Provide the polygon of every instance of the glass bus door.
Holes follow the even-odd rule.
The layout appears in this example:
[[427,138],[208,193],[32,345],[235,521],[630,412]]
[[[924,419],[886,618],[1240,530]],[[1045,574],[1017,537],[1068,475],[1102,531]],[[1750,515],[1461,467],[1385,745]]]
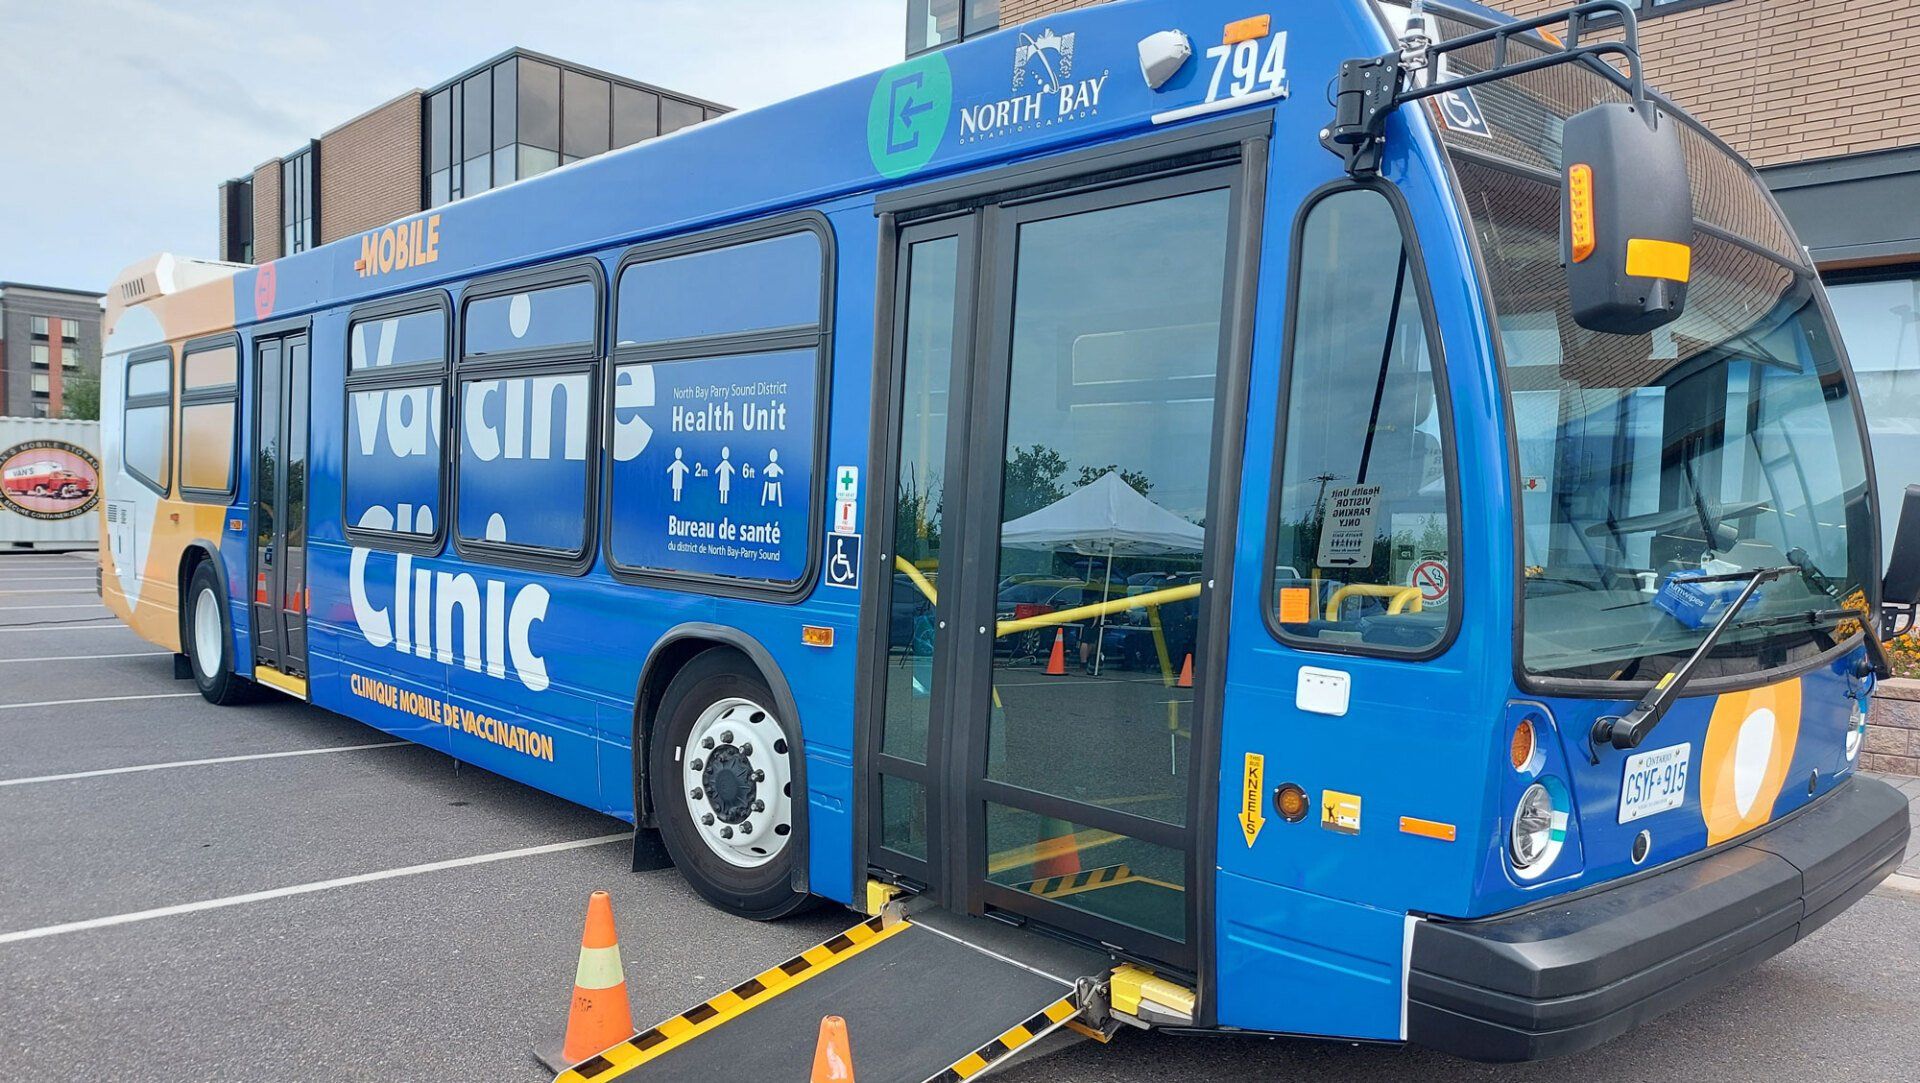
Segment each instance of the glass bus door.
[[252,639],[255,665],[301,680],[306,677],[306,624],[307,596],[306,539],[309,372],[308,342],[305,333],[260,338],[255,342],[254,449],[252,501],[253,537]]
[[891,452],[874,482],[894,513],[877,538],[885,641],[870,702],[872,863],[919,883],[957,910],[1003,912],[1179,965],[1192,963],[1197,787],[1218,782],[1191,760],[1195,732],[1207,724],[1194,679],[1210,665],[1203,629],[1215,567],[1231,539],[1226,525],[1212,530],[1220,424],[1220,372],[1232,299],[1236,170],[1219,168],[1077,195],[997,206],[901,231],[897,254]]

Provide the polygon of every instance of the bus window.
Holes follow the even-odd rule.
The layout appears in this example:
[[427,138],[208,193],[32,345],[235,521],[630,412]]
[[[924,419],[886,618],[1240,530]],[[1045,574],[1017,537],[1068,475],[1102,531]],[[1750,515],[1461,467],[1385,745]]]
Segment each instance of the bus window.
[[170,349],[131,360],[127,368],[123,422],[123,465],[128,473],[160,495],[167,494],[166,478],[169,472],[172,357]]
[[445,377],[449,321],[443,301],[437,294],[427,309],[388,311],[353,320],[349,333],[348,411],[343,490],[347,532],[357,539],[430,548],[441,535]]
[[614,378],[609,552],[615,570],[751,582],[786,589],[805,580],[811,552],[818,403],[825,319],[824,237],[810,228],[789,228],[775,235],[658,257],[631,257],[619,275]]
[[239,360],[237,344],[231,339],[210,344],[188,346],[184,355],[178,444],[180,448],[179,485],[184,496],[205,502],[226,503],[231,496],[236,435]]
[[578,558],[587,552],[592,459],[599,286],[597,277],[581,277],[578,281],[516,289],[509,286],[467,302],[463,319],[463,350],[458,387],[460,446],[457,489],[457,539],[464,545],[531,551],[535,559]]
[[1277,521],[1273,608],[1283,635],[1306,646],[1340,650],[1419,652],[1435,649],[1447,633],[1452,561],[1447,442],[1417,276],[1394,208],[1378,190],[1354,189],[1332,193],[1312,206],[1301,228]]

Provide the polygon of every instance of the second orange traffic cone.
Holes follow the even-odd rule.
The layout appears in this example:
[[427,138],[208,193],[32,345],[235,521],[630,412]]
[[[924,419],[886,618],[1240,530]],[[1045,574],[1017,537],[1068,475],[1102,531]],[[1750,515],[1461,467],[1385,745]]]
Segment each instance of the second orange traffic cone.
[[842,1017],[830,1015],[822,1018],[811,1075],[811,1083],[854,1083],[849,1040],[845,1021]]
[[1065,657],[1064,629],[1056,627],[1056,637],[1052,646],[1050,658],[1045,670],[1046,675],[1058,676],[1066,674]]
[[1193,655],[1188,652],[1176,685],[1181,688],[1192,688],[1194,679],[1193,660]]
[[606,891],[594,891],[589,900],[566,1031],[560,1057],[568,1065],[580,1063],[633,1036],[634,1029],[619,951],[610,897]]

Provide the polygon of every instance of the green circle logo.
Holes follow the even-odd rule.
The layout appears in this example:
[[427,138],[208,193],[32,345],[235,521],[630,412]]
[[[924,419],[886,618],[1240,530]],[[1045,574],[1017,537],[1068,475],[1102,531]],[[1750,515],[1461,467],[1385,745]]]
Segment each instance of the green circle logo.
[[886,179],[898,178],[924,167],[937,152],[949,124],[952,106],[952,86],[950,70],[943,54],[931,53],[886,70],[880,76],[870,106],[867,132],[870,156],[875,167]]

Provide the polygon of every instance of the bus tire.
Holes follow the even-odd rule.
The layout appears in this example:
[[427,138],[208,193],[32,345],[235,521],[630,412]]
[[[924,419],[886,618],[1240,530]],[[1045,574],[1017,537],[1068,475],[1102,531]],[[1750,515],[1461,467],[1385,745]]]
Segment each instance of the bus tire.
[[211,703],[224,706],[238,704],[249,698],[251,684],[236,673],[232,663],[232,632],[228,610],[220,579],[211,562],[203,560],[193,571],[183,602],[182,646],[190,661],[193,679],[201,695]]
[[718,908],[756,920],[773,920],[800,911],[813,900],[791,887],[794,856],[805,852],[792,811],[806,795],[794,792],[794,750],[768,684],[748,659],[733,651],[716,648],[694,657],[673,679],[662,698],[648,749],[648,784],[662,839],[677,868],[698,893]]

